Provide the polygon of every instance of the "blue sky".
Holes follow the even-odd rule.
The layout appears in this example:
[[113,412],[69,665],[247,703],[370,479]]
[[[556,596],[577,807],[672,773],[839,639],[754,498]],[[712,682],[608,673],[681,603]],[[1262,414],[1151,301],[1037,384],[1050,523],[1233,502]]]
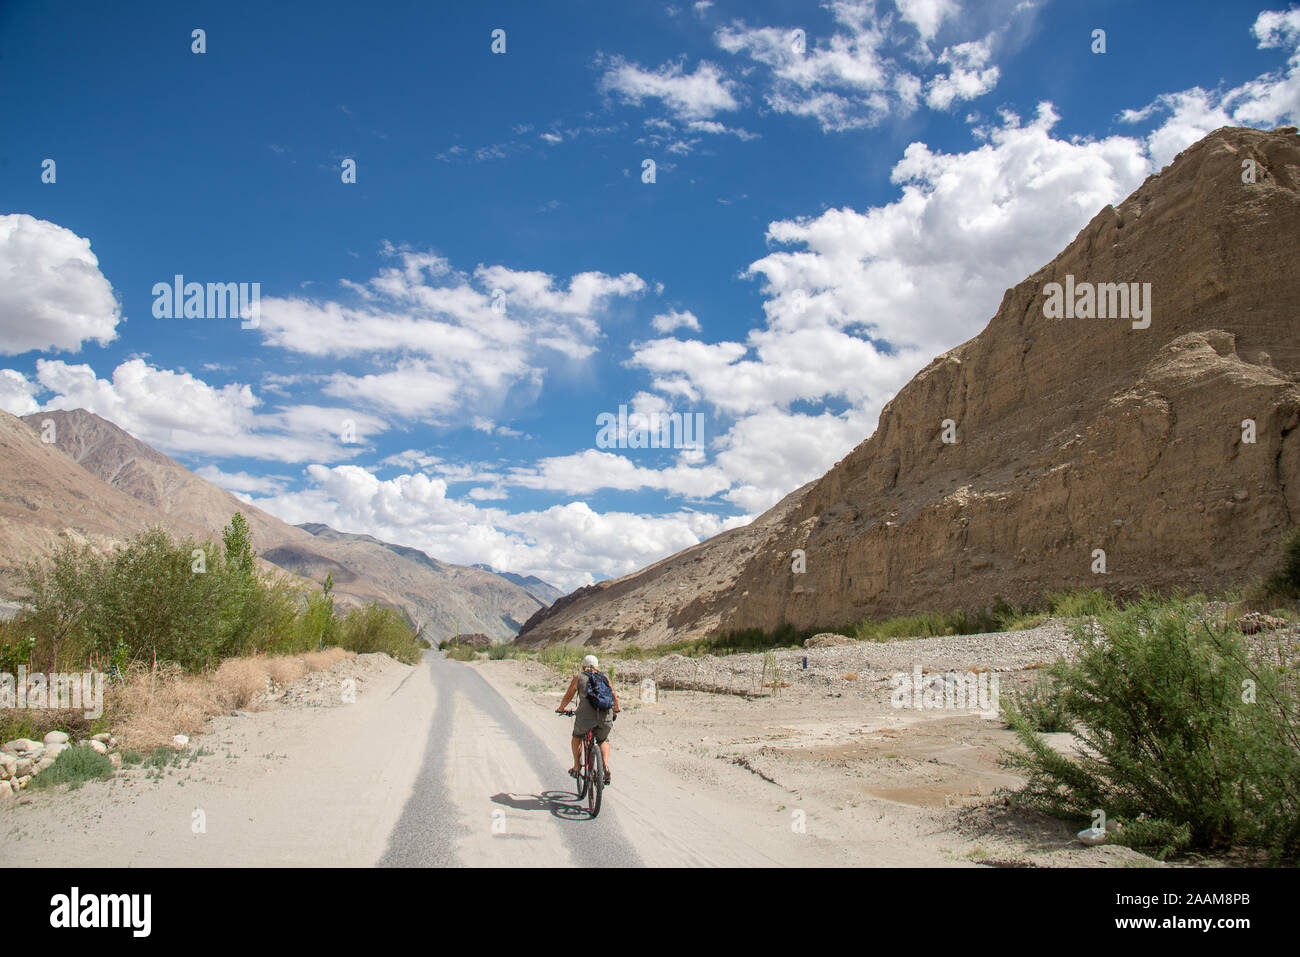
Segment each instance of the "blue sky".
[[[716,3],[64,4],[7,1],[0,10],[0,404],[15,413],[87,407],[272,513],[417,546],[441,558],[539,575],[566,588],[626,573],[758,514],[868,438],[884,403],[931,358],[979,333],[1007,288],[1048,260],[1106,203],[1117,202],[1183,148],[1219,126],[1295,124],[1300,107],[1300,10],[1279,4],[910,0]],[[257,328],[226,318],[155,318],[153,287],[179,273],[188,281],[260,283]],[[703,415],[702,449],[597,449],[597,415],[629,409]],[[206,53],[193,52],[192,30],[205,30]],[[347,159],[356,161],[356,183],[341,181]]]

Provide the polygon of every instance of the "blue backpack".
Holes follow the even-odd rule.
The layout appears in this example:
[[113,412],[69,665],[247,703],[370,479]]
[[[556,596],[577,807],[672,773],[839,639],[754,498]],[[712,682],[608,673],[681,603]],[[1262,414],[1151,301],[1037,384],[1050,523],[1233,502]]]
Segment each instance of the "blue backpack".
[[605,675],[598,671],[589,672],[586,693],[586,700],[598,711],[607,711],[614,707],[614,698],[611,686]]

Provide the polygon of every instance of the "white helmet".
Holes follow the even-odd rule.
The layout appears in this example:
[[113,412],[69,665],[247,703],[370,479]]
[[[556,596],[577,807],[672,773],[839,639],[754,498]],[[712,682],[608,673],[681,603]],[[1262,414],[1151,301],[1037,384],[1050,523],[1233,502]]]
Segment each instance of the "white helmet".
[[587,654],[582,661],[582,667],[585,669],[589,668],[596,669],[600,666],[596,655]]

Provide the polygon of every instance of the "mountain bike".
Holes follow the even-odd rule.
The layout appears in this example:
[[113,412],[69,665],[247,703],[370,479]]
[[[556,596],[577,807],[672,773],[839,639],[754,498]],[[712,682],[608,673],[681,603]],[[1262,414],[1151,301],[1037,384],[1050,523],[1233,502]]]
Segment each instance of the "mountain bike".
[[[601,805],[604,783],[604,768],[600,745],[596,740],[593,727],[584,737],[582,751],[582,758],[576,778],[578,782],[578,800],[586,798],[590,816],[593,820],[598,815]],[[573,717],[576,711],[570,710],[556,713],[561,716]]]

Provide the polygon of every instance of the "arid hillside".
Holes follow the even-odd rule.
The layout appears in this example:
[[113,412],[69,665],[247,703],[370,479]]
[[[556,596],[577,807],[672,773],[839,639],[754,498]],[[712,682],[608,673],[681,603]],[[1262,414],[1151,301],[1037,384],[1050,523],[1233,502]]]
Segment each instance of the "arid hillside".
[[[885,407],[875,432],[819,480],[794,492],[762,518],[617,581],[600,583],[560,600],[526,624],[520,643],[656,644],[734,628],[832,625],[896,613],[987,607],[996,596],[1022,603],[1050,589],[1098,585],[1120,594],[1153,588],[1220,589],[1265,573],[1276,558],[1279,537],[1300,518],[1300,441],[1290,437],[1300,419],[1300,138],[1293,127],[1268,132],[1225,127],[1189,148],[1117,207],[1105,207],[1054,260],[1005,293],[1000,308],[980,335],[932,361]],[[1244,160],[1256,162],[1257,182],[1242,182]],[[804,554],[805,571],[795,571],[795,552]]]
[[[83,410],[39,412],[20,420],[4,413],[0,435],[5,459],[0,466],[0,508],[6,520],[0,535],[0,599],[17,596],[17,571],[25,561],[47,555],[64,538],[81,538],[107,547],[150,524],[162,525],[178,536],[216,537],[237,510],[247,518],[259,556],[285,571],[321,583],[332,573],[341,607],[374,601],[400,609],[433,640],[451,636],[458,630],[483,632],[498,640],[512,639],[520,624],[544,604],[525,589],[502,577],[476,568],[440,562],[415,549],[388,544],[366,536],[343,535],[321,525],[307,529],[288,524],[202,478],[109,421]],[[52,423],[51,444],[41,441],[46,422]]]

